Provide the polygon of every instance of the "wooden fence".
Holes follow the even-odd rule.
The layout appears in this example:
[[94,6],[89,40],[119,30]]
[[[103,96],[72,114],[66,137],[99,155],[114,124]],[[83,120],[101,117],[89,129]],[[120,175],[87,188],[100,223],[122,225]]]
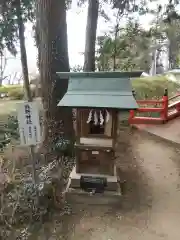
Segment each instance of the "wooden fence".
[[[180,116],[180,94],[176,94],[176,95],[170,98],[168,98],[168,91],[166,88],[164,94],[162,97],[162,99],[158,100],[136,100],[139,106],[139,108],[135,110],[130,110],[129,123],[132,124],[163,124],[170,120],[171,120],[179,116]],[[135,98],[135,93],[133,90],[133,94]]]

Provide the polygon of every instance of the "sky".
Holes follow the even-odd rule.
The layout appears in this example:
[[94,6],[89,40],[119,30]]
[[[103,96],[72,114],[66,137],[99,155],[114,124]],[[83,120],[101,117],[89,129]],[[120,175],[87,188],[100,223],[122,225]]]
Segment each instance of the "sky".
[[[83,61],[84,59],[83,55],[85,43],[85,34],[87,15],[87,6],[85,5],[80,9],[74,4],[70,10],[68,10],[67,15],[68,36],[68,40],[69,56],[70,66],[72,67],[76,65],[83,65]],[[27,24],[26,27],[25,38],[26,36],[26,43],[28,63],[30,77],[34,76],[38,73],[36,64],[37,54],[37,49],[36,49],[33,37],[32,28],[31,24]],[[12,57],[8,52],[7,54],[8,60],[5,71],[5,75],[11,76],[12,80],[16,74],[18,78],[22,76],[21,64],[20,59],[19,53],[16,58]],[[110,17],[111,21],[107,23],[104,19],[100,17],[98,22],[97,35],[102,34],[108,31],[114,26],[115,22],[115,15],[114,17],[115,12],[107,5],[105,5],[105,9]],[[140,20],[144,27],[148,27],[150,22],[152,21],[152,16],[142,16]]]

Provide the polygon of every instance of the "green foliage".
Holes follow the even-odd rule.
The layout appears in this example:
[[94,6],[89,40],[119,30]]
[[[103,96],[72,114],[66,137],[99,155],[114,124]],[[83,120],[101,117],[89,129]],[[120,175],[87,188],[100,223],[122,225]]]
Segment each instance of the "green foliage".
[[10,139],[4,131],[5,130],[0,129],[0,152],[2,152],[5,147],[9,144],[11,140]]
[[59,136],[54,140],[53,145],[53,150],[55,150],[56,151],[58,155],[66,157],[72,157],[72,152],[73,146],[72,146],[70,141],[67,138],[66,140],[63,136]]
[[[157,73],[161,73],[163,70],[163,64],[161,54],[165,49],[160,46],[164,41],[169,42],[169,68],[176,68],[179,66],[180,46],[180,35],[179,31],[180,27],[180,17],[178,7],[180,2],[175,0],[171,1],[167,4],[162,3],[157,5],[157,7],[150,6],[147,1],[131,1],[127,0],[121,1],[109,1],[107,0],[106,3],[115,3],[114,7],[120,10],[118,19],[113,30],[109,35],[100,36],[98,40],[98,45],[97,68],[100,70],[127,70],[140,69],[148,72],[151,66],[152,60],[152,55],[157,47],[156,61]],[[147,12],[154,15],[154,19],[151,24],[151,28],[147,31],[140,26],[134,19],[137,19],[133,12],[137,12],[139,16]],[[125,28],[121,28],[121,23],[122,15],[124,20],[126,16],[131,19],[128,23]]]
[[19,139],[18,125],[18,121],[16,116],[9,115],[8,118],[7,124],[5,126],[6,132],[7,134],[10,138]]
[[78,65],[75,65],[74,67],[70,69],[72,72],[82,72],[83,70],[82,66]]
[[99,70],[104,71],[115,69],[120,70],[130,71],[136,69],[136,70],[141,69],[139,70],[149,71],[151,58],[150,55],[151,50],[150,47],[152,39],[152,36],[150,32],[145,30],[136,22],[130,20],[124,28],[119,29],[120,35],[115,38],[110,35],[108,37],[107,35],[98,37],[98,55],[96,59],[98,68]]
[[[8,97],[12,100],[22,100],[24,96],[24,92],[23,87],[22,85],[11,85],[9,86],[0,86],[0,94],[4,94],[6,96],[4,97]],[[35,97],[36,89],[34,86],[30,86],[31,90],[32,97]]]
[[9,91],[16,89],[22,89],[22,85],[10,85],[8,86],[0,86],[0,93],[3,93],[8,94]]
[[0,50],[2,53],[3,49],[7,48],[11,54],[16,55],[17,51],[16,48],[16,44],[18,40],[18,17],[17,19],[18,14],[17,5],[20,2],[21,9],[23,21],[25,23],[28,21],[33,21],[35,16],[34,11],[35,1],[33,0],[20,0],[16,1],[12,0],[2,0],[0,4]]
[[8,90],[8,97],[12,100],[22,100],[24,96],[24,92],[22,87],[20,88],[16,88]]
[[17,139],[15,140],[19,139],[18,124],[18,122],[17,117],[9,115],[8,118],[7,124],[2,124],[0,127],[0,151],[1,151],[10,143],[12,139]]

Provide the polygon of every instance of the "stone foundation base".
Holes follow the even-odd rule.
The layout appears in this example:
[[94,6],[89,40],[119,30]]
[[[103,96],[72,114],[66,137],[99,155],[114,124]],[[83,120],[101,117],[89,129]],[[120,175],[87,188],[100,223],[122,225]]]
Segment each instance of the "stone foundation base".
[[[71,173],[70,178],[69,184],[65,195],[66,195],[65,199],[69,202],[84,204],[94,204],[96,205],[101,204],[99,205],[104,204],[119,203],[121,199],[121,190],[119,182],[117,178],[116,174],[113,176],[98,174],[80,174],[76,173],[76,169],[75,166]],[[96,193],[94,194],[83,191],[80,187],[80,179],[82,175],[84,176],[105,177],[107,180],[107,187],[106,187],[104,192],[102,193]],[[116,168],[115,171],[116,173]]]

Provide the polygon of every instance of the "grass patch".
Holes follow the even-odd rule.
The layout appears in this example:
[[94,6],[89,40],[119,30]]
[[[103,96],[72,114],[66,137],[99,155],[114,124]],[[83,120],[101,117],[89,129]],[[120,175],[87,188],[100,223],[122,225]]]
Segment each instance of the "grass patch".
[[[24,102],[24,100],[0,100],[0,122],[6,122],[9,115],[16,116],[17,116],[17,110],[18,104]],[[40,99],[36,99],[35,101],[37,101],[39,105],[39,109],[42,109],[42,105],[41,104]]]
[[12,90],[17,89],[23,89],[23,86],[21,85],[10,85],[8,86],[0,86],[0,93],[7,93]]
[[17,107],[18,103],[22,102],[22,100],[15,100],[17,101],[9,100],[0,100],[0,122],[7,122],[8,116],[11,115],[16,116],[17,114]]

